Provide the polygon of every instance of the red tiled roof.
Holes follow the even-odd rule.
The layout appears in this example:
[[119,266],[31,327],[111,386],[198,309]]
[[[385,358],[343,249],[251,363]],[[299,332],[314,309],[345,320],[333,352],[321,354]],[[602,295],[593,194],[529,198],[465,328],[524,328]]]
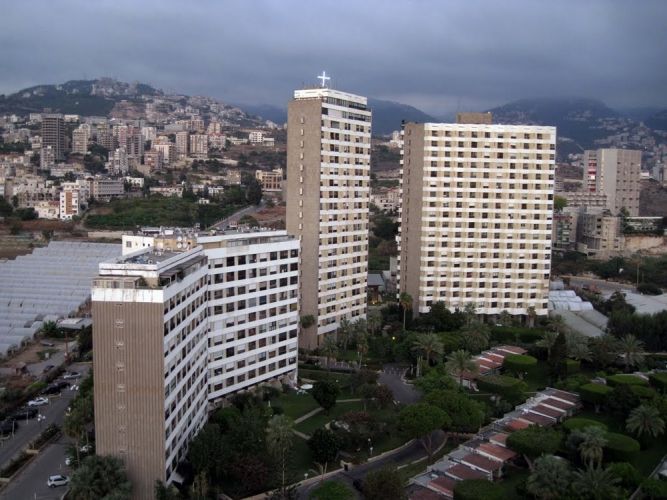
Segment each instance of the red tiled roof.
[[528,422],[523,420],[515,419],[506,424],[506,428],[511,431],[524,429],[530,426],[532,422]]
[[580,402],[580,398],[575,394],[560,390],[554,388],[551,392],[550,396],[568,401],[576,404]]
[[566,412],[564,410],[552,408],[544,405],[545,404],[538,404],[530,409],[531,412],[536,412],[548,416],[548,417],[559,418],[565,415]]
[[522,414],[519,418],[538,425],[543,426],[549,426],[554,424],[554,419],[550,418],[528,411],[528,412]]
[[461,464],[457,464],[450,468],[445,471],[448,476],[453,477],[460,480],[475,479],[486,479],[488,476],[482,472],[478,471],[466,466]]
[[486,458],[478,454],[469,454],[462,458],[461,463],[473,465],[481,469],[490,473],[498,470],[502,468],[502,462],[500,462]]
[[507,439],[509,435],[505,433],[497,433],[499,434],[495,434],[489,438],[489,440],[499,444],[499,445],[504,446],[505,446]]
[[453,496],[454,487],[457,481],[447,477],[441,476],[433,480],[428,483],[428,487],[435,489],[448,495]]
[[482,354],[483,357],[493,360],[502,364],[504,360],[505,356],[506,355],[498,354],[500,353],[490,352],[492,353]]
[[[442,500],[442,495],[424,487],[420,487],[413,490],[410,494],[409,499],[412,500]],[[431,486],[430,482],[428,486]]]
[[527,353],[527,350],[517,346],[501,345],[502,346],[497,346],[493,349],[495,350],[506,351],[513,354],[523,354]]
[[509,449],[504,447],[489,443],[482,443],[477,449],[477,451],[494,457],[503,462],[510,460],[516,457],[516,453]]
[[542,401],[541,404],[560,409],[567,411],[574,408],[575,404],[569,401],[565,401],[556,399],[551,397]]

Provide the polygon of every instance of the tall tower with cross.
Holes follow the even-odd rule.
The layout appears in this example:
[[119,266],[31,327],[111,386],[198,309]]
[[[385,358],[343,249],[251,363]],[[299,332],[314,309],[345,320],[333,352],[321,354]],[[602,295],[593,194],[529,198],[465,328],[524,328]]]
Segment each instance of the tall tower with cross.
[[315,349],[327,335],[334,335],[343,319],[353,322],[366,316],[367,300],[370,180],[371,112],[367,107],[367,98],[327,87],[328,76],[323,72],[318,76],[321,86],[296,91],[288,107],[287,169],[287,231],[301,240],[300,317],[312,317],[313,321],[301,321],[299,339],[300,348]]

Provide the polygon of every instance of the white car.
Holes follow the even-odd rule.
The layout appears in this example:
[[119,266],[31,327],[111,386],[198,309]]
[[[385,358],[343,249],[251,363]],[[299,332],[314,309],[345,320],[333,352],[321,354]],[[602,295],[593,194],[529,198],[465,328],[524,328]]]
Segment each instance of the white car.
[[68,372],[62,375],[63,380],[77,379],[77,378],[81,377],[81,374],[77,372]]
[[46,405],[49,403],[49,399],[42,397],[38,397],[28,402],[28,406],[30,407]]
[[87,453],[91,452],[93,448],[91,444],[86,444],[80,447],[80,452],[83,453]]
[[53,488],[59,486],[65,486],[69,483],[69,479],[67,476],[61,475],[53,475],[48,478],[47,485],[48,487]]

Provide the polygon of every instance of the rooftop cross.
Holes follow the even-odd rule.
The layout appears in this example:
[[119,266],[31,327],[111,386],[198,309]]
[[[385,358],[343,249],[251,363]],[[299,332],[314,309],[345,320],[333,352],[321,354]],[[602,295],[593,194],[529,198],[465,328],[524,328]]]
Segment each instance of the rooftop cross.
[[324,71],[323,70],[322,75],[318,76],[317,78],[321,80],[321,87],[324,88],[326,87],[326,81],[332,79],[328,76],[326,76],[326,72]]

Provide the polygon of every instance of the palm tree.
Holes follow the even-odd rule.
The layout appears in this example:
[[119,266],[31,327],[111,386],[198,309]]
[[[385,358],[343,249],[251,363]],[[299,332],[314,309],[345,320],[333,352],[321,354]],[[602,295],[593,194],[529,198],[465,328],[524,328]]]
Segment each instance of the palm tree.
[[292,420],[284,414],[279,415],[274,415],[268,423],[267,432],[267,445],[269,452],[277,461],[279,465],[281,474],[281,487],[282,497],[285,498],[286,478],[287,464],[290,451],[292,447],[294,437]]
[[485,349],[489,346],[490,334],[490,330],[487,325],[479,321],[474,321],[462,328],[461,332],[463,336],[463,347],[471,353],[478,353]]
[[42,324],[41,330],[40,330],[43,335],[47,337],[53,337],[59,335],[59,329],[55,321],[47,321]]
[[568,357],[579,361],[584,360],[590,360],[591,356],[590,349],[588,345],[588,338],[579,332],[568,330],[565,333],[567,353]]
[[330,362],[331,358],[335,358],[338,352],[338,348],[335,337],[332,335],[326,335],[319,349],[320,349],[321,354],[325,356],[326,360],[327,369],[330,370]]
[[605,436],[606,432],[601,428],[597,426],[591,426],[580,430],[579,435],[582,439],[578,446],[578,450],[583,461],[587,464],[589,468],[595,466],[599,466],[602,461],[604,448],[607,444],[607,440]]
[[361,369],[362,361],[363,357],[368,351],[368,344],[367,335],[364,333],[358,332],[356,336],[356,341],[358,357],[358,367],[360,371]]
[[631,411],[626,423],[626,429],[640,437],[645,436],[655,438],[665,432],[665,421],[661,418],[659,410],[655,407],[643,404]]
[[609,334],[605,334],[599,337],[591,339],[590,343],[592,358],[599,367],[605,367],[612,364],[617,358],[619,354],[619,342],[617,338]]
[[587,469],[578,471],[574,473],[574,479],[572,483],[572,489],[577,493],[579,498],[587,498],[595,500],[605,500],[609,498],[618,498],[619,489],[616,485],[620,480],[612,472],[609,468],[603,469],[600,467],[588,467]]
[[537,347],[547,348],[547,359],[551,358],[551,350],[555,343],[558,336],[558,332],[549,330],[544,333],[543,338],[536,342]]
[[473,360],[469,352],[462,350],[457,350],[448,355],[445,365],[446,368],[449,373],[458,378],[460,386],[463,384],[463,377],[466,372],[474,374],[478,373],[478,365]]
[[512,317],[507,310],[503,310],[499,315],[498,320],[499,324],[500,324],[505,327],[513,326],[512,325]]
[[562,498],[566,497],[567,492],[570,485],[571,477],[571,472],[567,461],[551,455],[543,455],[534,461],[534,466],[527,480],[526,487],[528,492],[532,495],[537,498],[548,500]]
[[534,306],[531,306],[527,308],[527,312],[528,326],[531,328],[533,328],[535,324],[536,312]]
[[562,332],[566,333],[569,329],[562,316],[557,314],[549,316],[547,323],[549,329],[557,334]]
[[371,334],[376,334],[382,325],[382,316],[380,312],[376,309],[372,309],[368,311],[367,317],[368,329]]
[[358,318],[352,325],[352,332],[356,342],[360,337],[366,337],[368,333],[368,324],[365,318]]
[[408,310],[412,309],[412,304],[413,300],[411,295],[406,292],[402,292],[399,297],[399,303],[403,311],[403,331],[407,330],[406,329],[406,315]]
[[619,343],[619,350],[623,357],[626,371],[629,371],[630,367],[640,364],[643,360],[645,351],[644,350],[643,343],[632,334],[628,334],[620,338]]
[[463,313],[465,317],[466,326],[470,326],[477,318],[476,303],[466,303],[464,307]]
[[414,351],[422,352],[428,365],[434,354],[441,356],[444,350],[444,346],[437,335],[432,333],[428,334],[422,334],[417,337],[413,344],[412,349]]
[[353,326],[351,322],[345,317],[340,320],[339,325],[337,331],[337,335],[339,340],[342,344],[343,350],[347,350],[348,343],[353,330]]

